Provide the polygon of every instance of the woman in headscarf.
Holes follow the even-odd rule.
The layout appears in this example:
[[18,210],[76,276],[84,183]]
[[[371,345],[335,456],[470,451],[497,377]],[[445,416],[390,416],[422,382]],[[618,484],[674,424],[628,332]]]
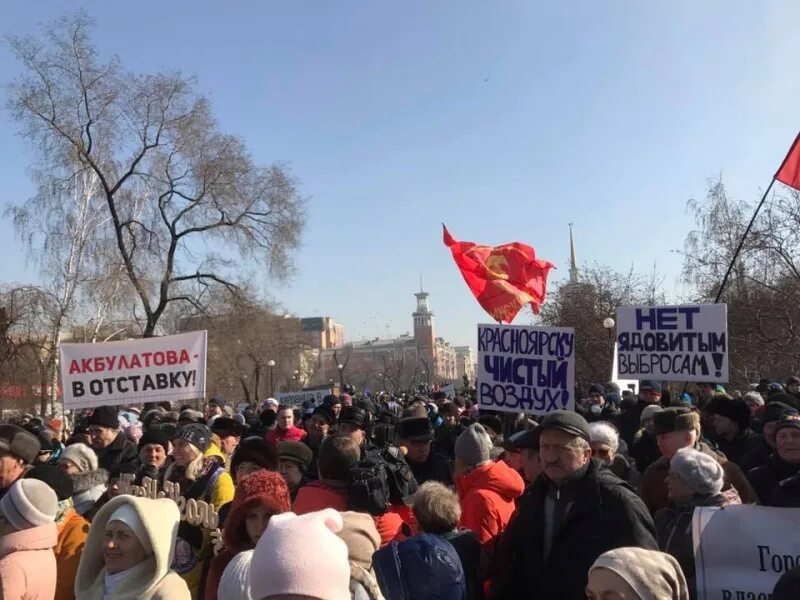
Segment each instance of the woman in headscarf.
[[680,566],[672,556],[661,552],[632,547],[614,549],[599,556],[589,570],[586,592],[587,600],[604,600],[608,598],[619,600],[689,600],[688,588]]

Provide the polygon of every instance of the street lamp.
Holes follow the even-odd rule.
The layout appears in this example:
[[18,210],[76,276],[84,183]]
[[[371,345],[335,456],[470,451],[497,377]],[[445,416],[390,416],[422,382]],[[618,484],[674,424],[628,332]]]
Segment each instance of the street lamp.
[[602,325],[606,330],[609,338],[612,338],[612,330],[616,324],[614,318],[608,317],[603,320]]
[[340,393],[344,388],[344,384],[343,375],[344,365],[340,363],[340,364],[336,365],[339,372],[340,386]]
[[274,397],[274,368],[277,363],[273,360],[269,360],[267,364],[270,370],[270,397]]

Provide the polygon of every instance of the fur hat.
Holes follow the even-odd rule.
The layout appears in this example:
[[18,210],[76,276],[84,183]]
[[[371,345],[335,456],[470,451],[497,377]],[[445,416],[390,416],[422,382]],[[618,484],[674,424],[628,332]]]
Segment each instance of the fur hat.
[[113,429],[120,429],[119,415],[117,407],[111,406],[97,406],[93,411],[88,420],[88,426],[100,426]]
[[276,450],[274,445],[267,442],[262,438],[258,437],[250,437],[242,441],[236,449],[231,459],[230,472],[234,479],[239,466],[244,462],[251,462],[265,469],[273,471],[277,471],[278,467],[278,460]]
[[337,535],[347,544],[349,561],[368,571],[372,569],[372,556],[380,546],[381,539],[375,525],[373,517],[366,513],[348,511],[341,513],[343,521],[343,528]]
[[41,448],[41,444],[37,436],[26,430],[18,426],[10,424],[4,424],[0,426],[0,451],[4,451],[22,460],[27,464],[31,464],[38,454]]
[[660,406],[656,404],[652,404],[644,407],[640,416],[640,423],[644,423],[645,420],[652,418],[654,418],[656,413],[662,412],[664,409]]
[[298,516],[291,512],[274,516],[255,548],[250,571],[251,597],[263,600],[276,596],[289,595],[305,596],[321,600],[351,600],[349,589],[350,573],[347,544],[336,535],[343,529],[343,520],[340,513],[332,509],[326,509]]
[[698,495],[716,495],[722,490],[724,483],[724,472],[722,467],[715,458],[692,448],[682,448],[676,452],[670,462],[670,471],[676,475]]
[[700,419],[699,414],[683,407],[670,407],[654,414],[655,435],[659,435],[677,431],[694,431],[699,430],[700,424]]
[[46,483],[56,494],[59,501],[66,500],[74,495],[74,486],[73,479],[62,469],[54,465],[44,464],[34,467],[25,474],[25,479],[35,479]]
[[94,450],[85,444],[81,443],[77,443],[67,446],[63,451],[59,460],[68,460],[74,464],[81,473],[94,471],[99,468],[98,458]]
[[750,426],[750,410],[745,401],[741,399],[733,399],[717,396],[712,399],[707,408],[708,412],[726,417],[736,423],[741,431]]
[[58,499],[55,491],[45,482],[35,479],[20,479],[14,483],[0,501],[0,511],[8,522],[17,530],[29,529],[55,522],[55,518],[58,511]]
[[455,443],[455,457],[460,460],[469,467],[473,467],[487,462],[491,460],[492,441],[484,428],[481,424],[475,423],[461,433]]
[[424,442],[432,440],[434,435],[433,429],[430,420],[426,417],[411,417],[400,420],[397,433],[398,437],[404,440]]

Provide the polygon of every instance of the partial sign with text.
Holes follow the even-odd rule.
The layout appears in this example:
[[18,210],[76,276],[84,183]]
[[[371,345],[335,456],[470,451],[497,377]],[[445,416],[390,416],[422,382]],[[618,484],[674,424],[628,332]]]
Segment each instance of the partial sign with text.
[[542,327],[480,324],[478,328],[478,396],[480,408],[511,412],[523,412],[541,415],[557,410],[574,410],[575,362],[575,335],[573,328]]
[[206,352],[206,331],[197,331],[178,335],[102,343],[64,343],[60,348],[61,381],[65,409],[85,408],[103,405],[121,405],[160,401],[179,401],[203,398],[205,394]]

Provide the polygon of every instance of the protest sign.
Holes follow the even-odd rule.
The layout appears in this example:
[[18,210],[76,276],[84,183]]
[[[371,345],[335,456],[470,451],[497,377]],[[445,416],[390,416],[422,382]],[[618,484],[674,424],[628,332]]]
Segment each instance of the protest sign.
[[555,410],[574,410],[575,354],[575,337],[573,328],[496,325],[480,324],[478,328],[478,399],[480,408],[511,412],[525,412],[543,415]]
[[696,570],[697,596],[699,600],[736,600],[740,598],[768,599],[778,579],[788,570],[800,565],[800,538],[792,534],[800,521],[800,508],[779,508],[744,505],[737,505],[722,509],[705,507],[695,509],[692,528]]
[[288,405],[297,406],[301,405],[306,401],[310,402],[311,406],[315,406],[320,405],[325,396],[331,394],[331,389],[318,389],[316,390],[306,390],[291,392],[277,393],[276,400],[282,405]]
[[445,394],[447,398],[451,399],[455,398],[456,394],[455,384],[447,384],[449,385],[442,386],[439,391]]
[[612,372],[610,381],[616,383],[619,387],[621,392],[625,390],[631,390],[636,395],[638,395],[638,380],[624,379],[619,378],[618,361],[618,345],[616,341],[614,345],[612,363]]
[[644,306],[618,308],[617,314],[617,356],[618,376],[624,379],[661,379],[677,381],[714,382],[727,382],[729,377],[727,322],[727,306],[723,304]]
[[205,394],[206,352],[206,331],[197,331],[178,335],[102,343],[64,343],[60,348],[61,383],[65,408],[70,409],[160,401],[176,401],[203,398]]

